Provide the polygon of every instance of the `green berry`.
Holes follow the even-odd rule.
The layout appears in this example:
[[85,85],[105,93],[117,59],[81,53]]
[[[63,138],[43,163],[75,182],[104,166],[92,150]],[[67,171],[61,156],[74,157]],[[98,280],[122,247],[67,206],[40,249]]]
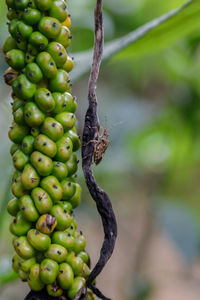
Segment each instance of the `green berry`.
[[30,159],[30,161],[33,166],[36,170],[41,176],[46,176],[50,175],[53,168],[53,164],[51,158],[45,155],[40,152],[36,151],[35,151],[31,154]]
[[23,74],[20,74],[17,79],[12,83],[12,87],[14,92],[18,97],[26,100],[30,100],[33,96],[35,93],[36,89],[36,85],[30,82],[27,77]]
[[48,44],[48,46],[46,50],[51,56],[55,62],[58,68],[61,68],[65,63],[67,59],[67,53],[64,47],[59,43],[55,42],[52,42]]
[[12,158],[13,159],[13,163],[14,167],[18,170],[22,170],[27,162],[28,162],[29,159],[27,155],[22,152],[21,150],[17,150],[14,154]]
[[40,178],[38,174],[34,168],[33,168],[31,164],[26,164],[26,166],[25,166],[21,176],[21,181],[23,185],[23,186],[26,190],[30,190],[38,186],[40,181]]
[[16,198],[14,198],[10,200],[7,205],[7,209],[8,213],[12,216],[16,216],[19,210],[18,201]]
[[64,98],[64,111],[74,113],[76,111],[77,107],[77,103],[70,93],[66,92],[63,94]]
[[35,263],[36,265],[36,259],[37,258],[33,257],[31,258],[30,258],[21,262],[21,268],[20,266],[21,270],[22,270],[27,273],[28,272],[29,272],[31,268]]
[[14,1],[15,5],[15,8],[18,9],[22,10],[26,8],[28,6],[29,0],[16,0]]
[[71,34],[69,28],[65,26],[62,26],[60,32],[60,33],[55,39],[55,41],[63,45],[65,48],[69,46],[70,44],[70,40],[71,42],[70,38]]
[[24,11],[23,15],[22,17],[25,23],[29,25],[33,25],[37,24],[40,20],[41,16],[41,12],[39,10],[31,8],[26,8]]
[[69,179],[66,179],[62,181],[61,184],[63,192],[63,198],[64,200],[68,200],[68,201],[72,198],[75,193],[76,189],[76,185],[75,183],[70,181]]
[[30,271],[28,278],[28,284],[31,290],[35,291],[39,291],[43,289],[44,287],[44,283],[41,281],[40,276],[40,266],[39,264],[35,264],[31,266]]
[[46,136],[42,134],[40,134],[35,138],[34,145],[35,149],[52,158],[56,155],[57,149],[56,144],[50,139]]
[[11,36],[8,36],[4,43],[3,48],[3,52],[5,53],[9,52],[9,51],[14,49],[17,48],[17,44],[15,39]]
[[34,201],[35,205],[37,209],[40,214],[44,214],[49,213],[53,205],[52,201],[50,197],[47,192],[43,189],[39,187],[32,189],[31,195]]
[[54,161],[53,163],[53,167],[52,174],[54,176],[60,181],[66,178],[68,174],[68,170],[66,164],[63,163],[58,161]]
[[55,157],[58,161],[65,162],[69,159],[72,153],[73,145],[71,139],[67,137],[62,137],[61,139],[56,142],[57,148],[57,153]]
[[82,190],[80,185],[77,183],[75,183],[76,187],[76,190],[73,196],[73,197],[68,200],[72,205],[73,209],[79,206],[81,201],[81,194]]
[[10,226],[10,230],[13,235],[17,236],[21,236],[26,234],[31,227],[31,223],[25,219],[22,213],[23,212],[18,212],[16,216],[16,217],[13,218],[11,223]]
[[76,122],[76,118],[74,114],[69,112],[63,112],[61,113],[56,115],[55,118],[63,127],[64,130],[67,131],[73,128]]
[[[44,51],[48,44],[48,39],[41,33],[37,31],[35,31],[30,35],[29,42],[32,46],[33,46],[38,50],[40,51]],[[32,54],[34,53],[29,53]]]
[[69,80],[69,76],[67,72],[61,69],[58,69],[56,75],[52,78],[50,79],[49,83],[49,87],[52,92],[58,92],[62,93],[66,92],[70,90],[70,85],[68,81]]
[[43,189],[48,193],[54,202],[57,202],[61,200],[62,198],[63,193],[62,188],[59,182],[56,178],[57,177],[51,176],[47,176],[49,177],[46,177],[41,180],[41,184],[40,184]]
[[35,251],[34,249],[28,241],[27,237],[23,236],[21,236],[19,237],[14,239],[13,244],[16,251],[19,256],[24,259],[28,259],[35,256]]
[[44,259],[41,264],[40,267],[40,277],[43,283],[48,284],[52,284],[55,280],[58,274],[59,268],[57,262],[51,259]]
[[35,101],[36,103],[42,111],[46,113],[47,112],[51,112],[55,107],[55,102],[53,97],[51,93],[48,89],[44,88],[39,88],[36,92],[34,96],[35,97]]
[[43,34],[48,38],[52,38],[52,39],[56,38],[59,34],[61,30],[61,26],[60,22],[56,19],[51,17],[43,17],[40,21],[38,25],[38,27],[39,31]]
[[53,1],[52,5],[49,11],[49,15],[52,17],[56,18],[57,19],[61,22],[64,22],[68,15],[68,13],[66,9],[67,8],[66,6],[66,2],[63,0],[55,0],[57,1]]
[[13,117],[15,122],[20,125],[24,125],[25,124],[24,117],[24,107],[20,107],[14,112],[13,113]]
[[37,250],[40,251],[44,251],[48,249],[51,243],[51,240],[49,236],[40,232],[39,231],[35,229],[30,229],[27,235],[28,240],[33,247]]
[[68,175],[70,178],[73,174],[77,172],[78,166],[78,162],[76,153],[72,153],[72,154],[69,159],[65,164],[68,170]]
[[52,113],[57,114],[62,112],[63,111],[64,103],[64,95],[61,93],[59,93],[55,92],[57,93],[52,93],[53,98],[55,103],[55,106],[52,112]]
[[26,135],[22,141],[22,151],[26,154],[28,155],[32,153],[33,151],[34,137],[30,135],[27,135],[27,137]]
[[54,205],[51,210],[50,214],[56,217],[57,223],[56,230],[64,230],[68,228],[71,224],[72,217],[70,216],[66,210],[59,205]]
[[68,291],[68,297],[71,299],[73,299],[82,287],[86,284],[86,280],[82,277],[76,277],[73,282],[72,285]]
[[41,79],[42,81],[43,76],[42,72],[38,65],[35,63],[30,63],[26,65],[25,71],[26,75],[29,80],[34,83],[38,83]]
[[39,217],[38,211],[37,210],[32,199],[29,195],[25,195],[21,197],[20,197],[18,201],[18,205],[24,218],[29,221],[32,222],[36,222]]
[[5,57],[6,61],[8,64],[8,65],[17,70],[18,70],[22,69],[25,65],[25,56],[23,51],[17,49],[13,49],[8,52],[7,52]]
[[57,279],[59,284],[64,290],[68,290],[71,286],[73,282],[74,278],[74,274],[72,269],[71,266],[66,263],[61,263],[59,267],[59,271]]
[[41,132],[46,135],[51,139],[56,142],[58,140],[63,136],[64,131],[62,125],[53,118],[49,117],[47,117],[44,121],[44,122],[41,128]]
[[44,75],[48,78],[53,78],[57,74],[57,70],[55,62],[51,56],[48,52],[40,52],[36,58],[36,61],[39,66],[41,69]]
[[73,144],[73,151],[76,151],[80,148],[81,144],[80,139],[76,132],[73,131],[73,128],[72,130],[68,130],[64,135],[65,137],[69,137],[71,140]]
[[46,11],[50,9],[52,5],[53,1],[51,0],[35,0],[35,3],[38,9],[42,11]]
[[74,246],[75,241],[74,237],[70,234],[64,231],[57,231],[53,233],[52,239],[52,243],[58,244],[64,247],[69,251],[72,251]]
[[48,249],[45,253],[45,257],[49,258],[59,263],[61,263],[65,261],[67,256],[67,251],[63,246],[56,244],[51,244]]
[[26,123],[31,127],[37,127],[41,125],[44,121],[45,120],[45,116],[44,114],[38,107],[34,102],[29,102],[25,105],[24,110],[24,118]]
[[58,285],[56,281],[54,283],[50,284],[47,285],[47,291],[50,296],[55,297],[59,297],[63,295],[63,291]]
[[19,37],[26,40],[29,39],[29,38],[33,31],[32,26],[28,25],[21,21],[20,20],[17,24],[18,34],[19,32]]

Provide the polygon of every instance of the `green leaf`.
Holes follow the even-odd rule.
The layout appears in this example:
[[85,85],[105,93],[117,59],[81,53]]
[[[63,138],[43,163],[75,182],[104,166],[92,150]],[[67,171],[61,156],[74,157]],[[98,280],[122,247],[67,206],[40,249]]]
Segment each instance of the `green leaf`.
[[[125,58],[128,59],[135,57],[139,57],[158,51],[168,46],[176,40],[179,39],[195,30],[200,28],[200,0],[191,0],[180,7],[169,12],[149,22],[126,35],[105,44],[104,50],[103,61],[105,61],[114,56],[119,59]],[[92,49],[84,52],[74,54],[76,61],[75,67],[71,77],[76,80],[89,71],[91,67],[93,51]]]

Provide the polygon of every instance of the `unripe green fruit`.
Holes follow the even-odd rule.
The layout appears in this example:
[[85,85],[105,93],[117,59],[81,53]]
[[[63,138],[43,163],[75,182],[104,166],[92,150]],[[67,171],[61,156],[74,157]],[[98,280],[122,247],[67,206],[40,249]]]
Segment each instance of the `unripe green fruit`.
[[15,96],[14,101],[12,107],[13,112],[17,111],[19,108],[24,106],[24,101],[16,97]]
[[31,258],[30,258],[21,262],[21,268],[20,266],[21,270],[22,270],[27,273],[28,272],[29,272],[31,267],[35,264],[36,264],[36,259],[37,258],[33,257]]
[[41,264],[40,267],[40,277],[43,283],[48,284],[52,284],[55,280],[57,276],[59,269],[58,263],[51,259],[44,259]]
[[45,253],[45,257],[49,258],[59,263],[61,263],[65,261],[67,256],[67,251],[63,246],[56,244],[51,244],[48,249]]
[[47,285],[47,291],[50,296],[55,297],[59,297],[63,295],[63,290],[58,286],[56,280],[54,283]]
[[71,299],[73,299],[81,288],[86,284],[86,280],[82,277],[76,277],[73,282],[72,285],[68,291],[68,297]]
[[35,149],[52,158],[53,157],[56,155],[57,149],[56,144],[50,139],[46,136],[42,134],[40,134],[35,138],[34,145]]
[[14,122],[13,122],[12,126],[11,126],[9,131],[8,134],[11,141],[17,144],[20,144],[25,136],[27,135],[29,130],[27,126],[20,125]]
[[84,264],[82,259],[73,252],[72,252],[70,253],[69,253],[66,259],[66,261],[72,268],[75,276],[82,274],[83,264]]
[[19,33],[19,37],[26,40],[29,39],[30,36],[33,31],[32,27],[28,25],[21,21],[19,21],[17,25],[18,33]]
[[76,111],[77,107],[77,103],[70,93],[66,92],[63,94],[64,98],[64,111],[74,113]]
[[57,153],[55,157],[58,161],[65,162],[69,159],[72,153],[73,144],[72,143],[70,139],[71,138],[66,137],[62,137],[61,139],[56,142],[57,149]]
[[62,67],[65,71],[69,73],[71,70],[72,72],[73,66],[74,68],[74,63],[73,59],[69,56],[68,56],[66,61],[64,65]]
[[71,140],[73,144],[73,151],[77,151],[80,147],[81,145],[80,139],[76,132],[73,131],[73,129],[68,131],[64,134],[65,137],[69,137]]
[[64,22],[68,15],[68,13],[66,9],[67,8],[66,6],[66,2],[62,0],[55,0],[57,1],[53,1],[52,5],[49,11],[49,15],[52,17],[56,18],[57,19],[61,22]]
[[33,201],[31,197],[29,195],[25,195],[21,197],[20,197],[18,201],[18,205],[24,218],[29,221],[31,222],[35,222],[39,217],[39,215],[37,211]]
[[56,75],[52,78],[50,79],[49,83],[49,87],[52,92],[58,92],[63,93],[69,91],[70,87],[68,80],[69,80],[69,76],[67,72],[61,69],[58,69]]
[[51,209],[53,205],[52,201],[50,197],[46,191],[39,187],[34,189],[33,188],[31,195],[35,203],[35,205],[40,214],[44,214],[50,212]]
[[[17,48],[18,48],[24,52],[26,52],[27,48],[27,44],[26,40],[23,40],[19,38],[17,41]],[[26,62],[26,57],[25,60]]]
[[[30,35],[29,42],[32,46],[34,46],[37,50],[41,51],[44,51],[48,44],[48,39],[41,33],[37,31],[35,31]],[[33,53],[30,54],[34,55]]]
[[73,219],[72,218],[72,222],[69,228],[64,231],[68,234],[69,234],[75,238],[76,231],[77,227],[76,221]]
[[6,53],[13,49],[17,48],[16,40],[11,36],[8,36],[4,43],[3,48],[3,52]]
[[56,220],[57,220],[57,224],[56,229],[59,230],[64,230],[68,228],[70,226],[72,218],[65,209],[64,209],[59,205],[54,205],[51,210],[51,215],[55,216]]
[[82,190],[80,185],[77,183],[75,183],[76,187],[76,190],[73,196],[73,197],[68,200],[72,205],[73,209],[79,206],[81,201],[81,194]]
[[35,251],[34,249],[28,241],[27,237],[23,236],[21,236],[19,237],[14,239],[13,244],[16,251],[18,255],[24,259],[28,259],[34,256],[35,255]]
[[63,191],[63,197],[61,197],[65,200],[69,200],[68,201],[72,198],[75,193],[76,189],[76,184],[72,182],[68,179],[66,179],[61,182],[61,186]]
[[23,282],[26,282],[28,278],[28,273],[25,272],[21,269],[19,269],[18,272],[18,274],[20,278]]
[[46,234],[50,234],[55,228],[57,224],[57,221],[55,217],[49,214],[45,214],[41,216],[40,217],[38,220],[36,224],[36,228],[41,232]]
[[54,176],[60,181],[66,178],[68,174],[68,170],[66,165],[64,163],[55,161],[53,162],[53,166],[52,175]]
[[19,107],[14,113],[13,111],[13,117],[15,122],[20,125],[24,125],[25,124],[24,117],[24,109],[23,107]]
[[12,216],[16,216],[19,211],[18,202],[19,201],[15,198],[14,198],[10,200],[7,205],[7,209],[8,213]]
[[43,178],[41,181],[41,186],[50,196],[54,202],[57,202],[61,200],[62,199],[62,195],[63,193],[62,188],[59,182],[56,178],[57,177],[51,176],[50,176]]
[[31,0],[28,5],[30,8],[37,8],[35,1],[36,0]]
[[58,68],[61,68],[65,63],[67,59],[67,53],[64,47],[59,43],[55,42],[50,42],[46,50],[51,56],[55,62]]
[[44,121],[45,117],[44,113],[40,110],[34,102],[29,102],[25,105],[24,110],[24,118],[26,123],[31,127],[39,127]]
[[36,57],[28,53],[26,53],[25,56],[25,63],[28,64],[34,62],[35,58]]
[[69,177],[73,175],[73,174],[77,172],[78,166],[78,162],[76,153],[72,153],[72,154],[69,159],[65,164],[67,167],[68,171],[68,175]]
[[7,11],[7,15],[6,15],[9,20],[12,20],[17,18],[17,13],[19,13],[19,11],[14,10],[16,9],[9,8],[8,13]]
[[15,253],[12,259],[12,267],[15,272],[18,272],[20,267],[21,267],[21,263],[23,262],[23,259],[16,254]]
[[84,263],[83,266],[81,275],[85,278],[89,278],[87,277],[89,276],[91,272],[90,269],[87,264]]
[[55,103],[55,106],[52,112],[52,113],[57,114],[63,111],[64,99],[64,95],[61,93],[52,93],[53,98]]
[[16,216],[16,217],[13,218],[11,223],[10,226],[10,230],[13,235],[20,236],[25,235],[31,227],[31,223],[26,220],[23,216],[21,212],[18,212]]
[[15,8],[18,9],[22,10],[26,8],[28,6],[29,0],[15,0]]
[[86,245],[86,240],[82,233],[78,233],[75,235],[75,239],[74,250],[76,253],[79,253],[85,249]]
[[13,163],[14,167],[18,170],[22,170],[27,162],[28,162],[29,159],[27,155],[22,152],[21,150],[17,150],[14,154],[12,158],[13,159]]
[[12,155],[18,150],[21,148],[20,145],[18,145],[14,143],[13,143],[10,148],[10,154]]
[[27,164],[24,168],[24,169],[21,176],[21,181],[25,189],[30,190],[38,186],[40,181],[40,178],[35,169],[29,164]]
[[74,114],[69,112],[63,112],[61,113],[56,115],[55,118],[63,127],[65,131],[67,131],[73,128],[76,122],[76,118]]
[[66,263],[61,263],[59,267],[59,271],[57,279],[59,284],[63,289],[68,290],[71,286],[73,282],[74,278],[74,274],[72,269],[71,266]]
[[26,194],[27,192],[23,184],[22,185],[21,177],[21,173],[19,173],[13,181],[11,188],[12,190],[13,195],[18,198],[19,197],[20,197]]
[[40,232],[39,231],[35,229],[32,229],[28,232],[27,236],[28,240],[33,247],[37,250],[40,251],[44,251],[48,249],[51,243],[51,240],[49,236]]
[[26,65],[25,71],[26,75],[29,80],[34,83],[38,83],[41,79],[42,81],[43,76],[42,72],[39,67],[36,63],[30,63]]
[[35,291],[39,291],[43,289],[44,287],[44,283],[41,281],[40,276],[40,266],[39,264],[35,264],[30,268],[30,272],[28,278],[28,284],[31,290]]
[[30,82],[27,77],[23,74],[20,74],[17,79],[12,83],[12,87],[15,94],[19,97],[26,100],[30,100],[33,96],[35,93],[36,89],[36,85]]
[[72,251],[73,249],[73,248],[75,241],[74,237],[70,234],[66,233],[68,232],[62,231],[57,231],[53,233],[52,239],[52,243],[58,244],[64,247],[69,251]]
[[18,27],[17,26],[19,21],[17,18],[12,20],[11,21],[8,28],[9,32],[13,38],[17,38]]
[[54,109],[55,105],[55,103],[54,98],[53,98],[51,93],[48,89],[44,88],[41,88],[37,90],[34,97],[35,97],[35,101],[41,110],[46,113],[46,112],[50,112]]
[[69,28],[65,26],[62,26],[61,29],[60,33],[55,39],[56,42],[58,42],[64,46],[65,48],[69,46],[70,44],[70,38],[69,38],[71,35]]
[[55,62],[51,56],[48,52],[42,52],[37,55],[36,60],[37,63],[41,69],[44,75],[48,78],[54,78],[57,73],[56,63]]
[[39,31],[43,34],[48,38],[52,38],[52,39],[56,38],[59,34],[61,30],[61,26],[60,22],[56,19],[51,17],[43,17],[40,21],[38,27]]
[[78,253],[78,256],[82,259],[84,263],[88,265],[90,260],[89,256],[85,251],[81,251],[82,252]]
[[64,209],[71,215],[72,211],[72,207],[71,203],[67,202],[69,201],[63,201],[63,200],[59,202],[59,205]]
[[22,141],[22,151],[26,154],[28,155],[32,153],[33,151],[34,137],[30,135],[27,135]]
[[62,125],[53,118],[49,117],[47,117],[44,121],[44,122],[41,128],[41,132],[46,135],[51,139],[54,141],[56,141],[60,139],[63,135],[64,131]]
[[41,17],[41,12],[39,10],[31,8],[26,8],[24,11],[23,15],[22,17],[26,24],[30,25],[34,25],[38,23]]
[[39,10],[44,11],[49,10],[51,8],[53,1],[51,0],[35,0],[35,3]]
[[17,70],[18,70],[22,69],[25,65],[25,56],[23,51],[17,49],[13,49],[8,52],[7,52],[5,57],[6,61],[8,64],[8,65]]
[[51,158],[45,155],[40,152],[36,151],[34,151],[31,155],[30,157],[30,161],[33,166],[34,166],[38,173],[42,176],[46,176],[50,175],[53,168],[53,164]]

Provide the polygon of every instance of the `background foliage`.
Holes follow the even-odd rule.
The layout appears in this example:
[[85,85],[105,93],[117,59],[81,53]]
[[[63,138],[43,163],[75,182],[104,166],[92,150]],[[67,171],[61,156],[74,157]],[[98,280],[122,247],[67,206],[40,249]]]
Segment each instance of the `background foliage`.
[[[179,0],[162,1],[158,0],[111,0],[104,3],[105,31],[105,61],[102,67],[98,87],[99,107],[102,126],[109,128],[111,143],[103,161],[94,171],[102,186],[111,196],[119,224],[119,236],[115,253],[100,279],[99,284],[114,300],[138,300],[142,299],[159,300],[194,300],[199,299],[200,262],[199,258],[200,248],[200,186],[199,182],[200,172],[200,45],[200,5],[198,0],[189,1],[186,5],[180,8],[187,1]],[[10,176],[12,169],[7,132],[11,123],[10,90],[4,83],[2,76],[6,67],[1,51],[0,56],[0,129],[0,239],[0,299],[22,299],[26,292],[25,285],[17,281],[11,282],[15,277],[11,270],[10,259],[12,254],[11,237],[8,230],[9,218],[5,211],[6,204],[10,198]],[[80,134],[87,103],[87,90],[88,72],[91,62],[91,50],[93,43],[93,16],[94,0],[74,0],[69,2],[69,10],[72,16],[72,30],[73,38],[70,52],[75,53],[76,67],[72,75],[74,81],[73,94],[77,95],[79,104],[78,115]],[[89,196],[84,183],[80,166],[79,177],[84,189],[82,206],[78,209],[77,219],[88,240],[88,249],[94,262],[97,258],[102,238],[101,224],[93,203]],[[0,7],[1,46],[7,34],[6,21],[6,8],[2,0]],[[133,43],[108,60],[110,55],[122,48],[127,38]],[[148,24],[136,31],[134,30],[148,22]],[[159,15],[170,14],[159,19]],[[137,38],[142,31],[143,35]],[[155,27],[162,20],[161,24]]]

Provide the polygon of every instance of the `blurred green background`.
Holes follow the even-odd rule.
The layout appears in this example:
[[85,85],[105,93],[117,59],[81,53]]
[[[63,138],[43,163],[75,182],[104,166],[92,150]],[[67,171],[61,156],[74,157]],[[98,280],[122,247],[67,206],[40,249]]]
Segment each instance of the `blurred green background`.
[[[200,293],[200,135],[200,24],[196,24],[196,29],[185,36],[181,33],[181,38],[160,49],[159,44],[154,46],[154,50],[133,57],[127,52],[120,56],[110,60],[102,65],[97,91],[99,100],[99,113],[102,126],[109,129],[110,145],[101,164],[94,169],[97,180],[110,196],[118,219],[119,233],[114,254],[97,282],[106,295],[116,300],[198,300]],[[10,143],[6,134],[11,123],[10,88],[4,84],[3,73],[7,67],[1,50],[0,55],[0,197],[0,300],[23,299],[28,290],[25,284],[15,279],[10,267],[13,250],[11,244],[12,238],[8,229],[10,218],[5,210],[6,204],[11,197],[10,190],[10,179],[13,169],[9,152]],[[104,3],[105,42],[120,37],[149,21],[187,2],[182,0],[170,0],[166,1],[154,0],[109,0]],[[82,205],[77,209],[76,216],[79,226],[87,238],[88,244],[87,248],[94,264],[98,258],[103,236],[101,223],[94,204],[87,191],[80,166],[77,178],[83,187]],[[70,0],[68,6],[72,19],[72,44],[70,49],[72,53],[90,49],[93,44],[93,18],[94,0]],[[79,131],[81,135],[87,103],[87,94],[88,74],[73,84],[73,94],[77,96],[79,106],[77,114]],[[0,41],[1,48],[7,34],[6,19],[6,7],[1,0],[0,7],[0,24],[1,28]]]

